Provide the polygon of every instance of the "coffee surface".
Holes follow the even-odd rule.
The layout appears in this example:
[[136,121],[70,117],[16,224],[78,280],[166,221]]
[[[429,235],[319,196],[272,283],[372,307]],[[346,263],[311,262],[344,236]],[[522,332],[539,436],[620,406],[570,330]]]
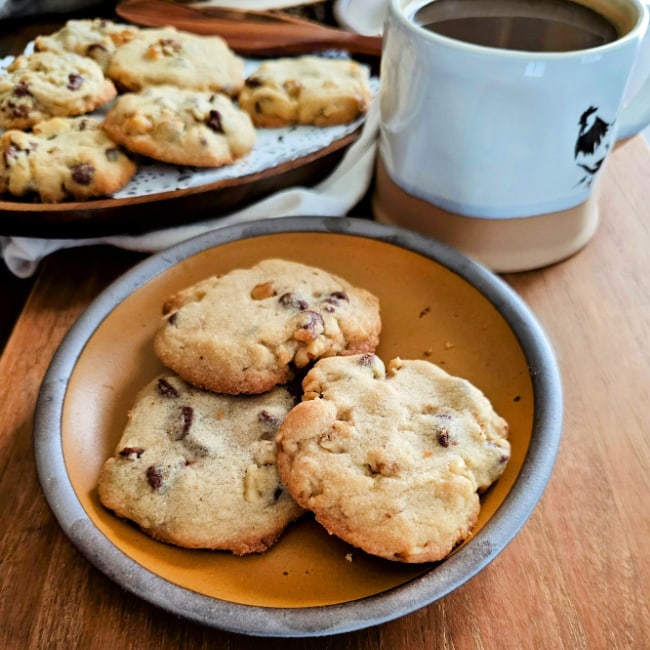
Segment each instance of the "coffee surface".
[[436,0],[419,9],[413,17],[415,23],[433,32],[465,42],[495,48],[536,52],[562,52],[589,49],[615,40],[619,37],[615,26],[603,16],[589,7],[566,0]]

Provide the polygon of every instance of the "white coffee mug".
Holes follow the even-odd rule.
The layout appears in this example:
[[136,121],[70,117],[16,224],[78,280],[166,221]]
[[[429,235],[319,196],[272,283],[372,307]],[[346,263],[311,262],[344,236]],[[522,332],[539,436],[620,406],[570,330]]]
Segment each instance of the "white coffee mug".
[[[432,0],[390,0],[381,63],[379,169],[375,211],[378,219],[428,232],[464,249],[497,270],[525,270],[560,260],[581,248],[592,235],[598,218],[594,189],[605,162],[616,142],[634,135],[650,123],[650,62],[649,11],[642,0],[572,0],[602,14],[618,31],[615,40],[592,48],[569,51],[523,51],[480,45],[441,35],[416,23],[416,14]],[[533,250],[527,252],[525,228],[541,228],[526,219],[550,214],[557,236],[530,242]],[[455,215],[470,241],[465,242],[448,222],[440,225],[440,214]],[[514,240],[497,242],[495,252],[496,228],[517,228]],[[430,205],[434,213],[430,230],[425,212]],[[561,224],[567,213],[574,224]],[[485,239],[484,251],[478,238]],[[583,220],[576,226],[576,214]]]

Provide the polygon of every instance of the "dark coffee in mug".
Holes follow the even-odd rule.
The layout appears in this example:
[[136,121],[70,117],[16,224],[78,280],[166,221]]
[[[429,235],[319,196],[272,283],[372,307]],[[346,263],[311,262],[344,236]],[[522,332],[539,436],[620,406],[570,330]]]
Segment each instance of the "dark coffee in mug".
[[494,48],[538,52],[564,52],[588,49],[614,41],[619,37],[616,27],[606,18],[589,7],[570,0],[435,0],[416,11],[413,17],[415,23],[433,32],[465,42]]

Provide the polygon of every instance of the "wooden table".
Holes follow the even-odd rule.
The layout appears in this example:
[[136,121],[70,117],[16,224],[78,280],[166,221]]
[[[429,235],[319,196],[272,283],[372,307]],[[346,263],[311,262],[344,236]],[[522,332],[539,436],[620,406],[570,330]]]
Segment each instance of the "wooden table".
[[37,479],[32,444],[32,419],[41,380],[62,337],[84,309],[106,285],[143,256],[105,247],[83,248],[52,254],[30,281],[11,280],[0,318],[6,342],[0,363],[0,646],[9,650],[136,648],[310,649],[365,650],[412,650],[440,648],[637,649],[650,647],[650,427],[647,413],[650,397],[650,150],[639,136],[617,150],[609,162],[602,181],[602,221],[595,237],[584,250],[565,262],[537,271],[504,276],[534,310],[554,345],[563,376],[565,395],[565,432],[555,470],[543,498],[520,533],[484,571],[449,596],[406,617],[370,629],[332,637],[304,639],[261,639],[227,633],[173,617],[125,592],[81,556],[64,535],[49,510]]

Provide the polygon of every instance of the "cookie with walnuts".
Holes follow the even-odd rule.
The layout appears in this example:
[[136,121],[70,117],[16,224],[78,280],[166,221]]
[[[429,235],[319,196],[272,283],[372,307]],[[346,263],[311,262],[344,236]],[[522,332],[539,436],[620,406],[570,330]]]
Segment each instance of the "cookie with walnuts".
[[37,196],[43,203],[55,203],[70,199],[81,200],[109,195],[124,187],[137,171],[137,166],[131,159],[104,131],[100,120],[89,116],[79,116],[67,118],[56,117],[36,124],[31,133],[13,129],[4,132],[0,137],[0,192],[6,192],[17,197]]
[[292,58],[288,57],[264,61],[246,80],[238,100],[241,107],[249,113],[257,127],[281,127],[295,124],[304,125],[328,126],[350,122],[368,111],[372,98],[367,67],[353,60],[328,58],[310,55]]
[[396,561],[415,563],[441,560],[470,535],[480,510],[479,494],[501,476],[509,459],[508,425],[481,391],[465,379],[452,376],[429,361],[393,359],[386,365],[374,354],[322,359],[305,376],[303,401],[291,411],[277,432],[277,470],[296,502],[314,513],[317,520],[332,534],[373,555]]
[[119,96],[105,116],[104,128],[111,138],[130,150],[167,163],[205,167],[216,167],[230,164],[249,153],[256,142],[256,131],[248,115],[240,109],[225,94],[180,89],[169,86],[151,86],[137,93],[127,93]]
[[169,85],[188,89],[219,92],[234,96],[241,90],[244,80],[244,61],[229,48],[225,40],[218,36],[197,35],[170,27],[157,28],[142,28],[135,38],[118,48],[111,58],[106,74],[123,89],[137,91],[152,85]]
[[70,52],[93,59],[105,71],[115,50],[120,46],[129,41],[140,31],[136,26],[118,23],[107,19],[96,18],[92,19],[72,19],[67,21],[63,27],[50,34],[36,36],[33,47],[37,51],[47,51],[57,53]]
[[260,396],[227,396],[210,393],[191,387],[173,375],[161,375],[141,390],[135,400],[122,436],[112,456],[104,462],[98,481],[98,492],[102,504],[120,517],[134,522],[151,537],[180,547],[226,550],[238,555],[264,551],[274,544],[288,525],[304,512],[292,499],[279,480],[275,462],[274,432],[295,402],[286,389],[279,388]]
[[29,129],[38,122],[54,117],[64,117],[81,115],[92,111],[106,104],[116,96],[117,92],[114,83],[106,78],[98,64],[89,58],[72,53],[37,52],[32,54],[18,56],[7,68],[6,73],[0,75],[0,127],[6,129]]
[[154,349],[161,361],[188,382],[209,390],[225,393],[261,393],[291,381],[297,372],[321,357],[374,351],[378,343],[381,326],[378,298],[364,288],[356,287],[343,278],[319,268],[283,259],[266,259],[252,267],[235,269],[223,275],[205,279],[171,297],[163,307],[163,318],[154,340]]

